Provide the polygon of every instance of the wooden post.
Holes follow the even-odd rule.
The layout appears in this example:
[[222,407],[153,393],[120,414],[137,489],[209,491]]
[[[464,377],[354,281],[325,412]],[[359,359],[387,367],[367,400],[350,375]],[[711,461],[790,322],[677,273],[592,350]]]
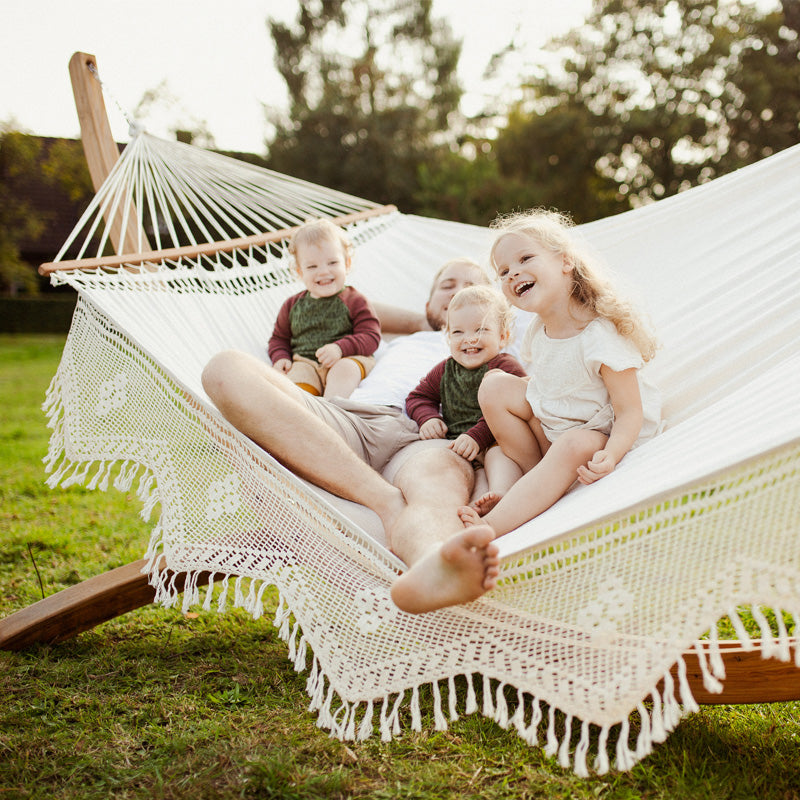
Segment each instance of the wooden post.
[[[95,191],[99,189],[119,158],[119,150],[111,132],[100,83],[93,75],[90,68],[97,70],[95,56],[77,51],[70,59],[69,69],[80,126],[83,147]],[[123,237],[122,222],[124,209],[120,208],[113,219],[106,218],[110,238],[118,254],[143,252],[151,249],[142,231],[140,246],[135,224],[130,224],[137,219],[134,208],[129,209],[128,223]]]

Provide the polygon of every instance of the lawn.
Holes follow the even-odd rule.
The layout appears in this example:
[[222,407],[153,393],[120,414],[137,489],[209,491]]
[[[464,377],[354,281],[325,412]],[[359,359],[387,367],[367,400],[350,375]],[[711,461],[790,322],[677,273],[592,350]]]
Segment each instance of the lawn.
[[[148,606],[56,646],[40,646],[21,653],[0,652],[0,798],[395,798],[748,798],[800,799],[800,703],[706,708],[684,720],[671,737],[631,771],[582,780],[481,715],[464,716],[445,732],[436,732],[431,707],[423,708],[423,733],[405,732],[392,742],[341,743],[317,728],[305,692],[305,675],[295,673],[268,615],[255,622],[240,611],[184,613]],[[68,585],[143,556],[150,528],[139,516],[139,500],[132,494],[93,492],[79,487],[48,489],[42,464],[49,433],[40,407],[60,354],[64,337],[0,335],[0,462],[2,469],[0,520],[0,615],[4,616]]]

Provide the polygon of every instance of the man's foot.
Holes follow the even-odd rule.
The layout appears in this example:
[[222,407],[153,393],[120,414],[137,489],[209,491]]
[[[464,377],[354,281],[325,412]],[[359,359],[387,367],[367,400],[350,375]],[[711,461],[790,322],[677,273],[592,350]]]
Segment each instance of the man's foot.
[[395,581],[391,591],[392,599],[400,609],[409,613],[422,613],[453,605],[464,603],[476,599],[496,586],[499,573],[498,547],[494,544],[495,533],[488,525],[478,525],[455,534],[420,559]]

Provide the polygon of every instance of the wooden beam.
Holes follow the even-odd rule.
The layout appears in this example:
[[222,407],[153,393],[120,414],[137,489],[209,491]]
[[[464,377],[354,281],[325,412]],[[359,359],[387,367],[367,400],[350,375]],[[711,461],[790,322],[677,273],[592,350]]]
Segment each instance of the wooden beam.
[[[77,51],[70,59],[69,68],[76,108],[79,120],[83,147],[94,189],[98,191],[118,160],[119,150],[111,132],[101,86],[96,77],[97,69],[95,56]],[[129,222],[122,236],[123,209],[118,209],[113,219],[105,218],[111,240],[117,252],[121,253],[139,250],[136,225],[131,223],[138,219],[134,208],[130,207],[128,218]],[[142,249],[150,250],[150,246],[142,231]]]
[[[21,650],[36,644],[51,644],[66,640],[105,621],[153,602],[156,593],[142,570],[147,561],[141,559],[56,593],[0,620],[0,650]],[[756,639],[748,651],[740,641],[721,640],[719,644],[721,657],[726,671],[722,694],[709,693],[704,687],[697,653],[693,647],[683,655],[687,668],[687,680],[695,700],[700,704],[741,704],[790,701],[800,699],[800,670],[793,661],[783,662],[773,658],[763,658],[763,651],[776,643]],[[174,580],[177,592],[183,591],[186,573],[175,573]],[[202,572],[198,579],[198,585],[206,584],[210,573]],[[671,671],[677,687],[678,674],[677,666]],[[791,638],[790,644],[793,651],[798,645],[797,638]],[[709,647],[705,643],[706,659]]]
[[[122,255],[42,263],[39,268],[39,274],[48,275],[56,271],[89,270],[148,264],[155,264],[162,261],[213,255],[251,247],[256,247],[290,238],[299,226],[228,240],[140,253],[132,252]],[[395,205],[387,205],[329,219],[335,224],[344,225],[397,211]]]

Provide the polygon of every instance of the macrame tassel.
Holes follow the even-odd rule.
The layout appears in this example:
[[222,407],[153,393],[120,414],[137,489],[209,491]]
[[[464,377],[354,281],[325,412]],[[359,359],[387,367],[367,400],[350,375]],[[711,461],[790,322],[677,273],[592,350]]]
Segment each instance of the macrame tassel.
[[[465,676],[467,683],[467,694],[465,712],[467,715],[475,713],[477,710],[477,705],[476,694],[474,686],[473,673],[466,673]],[[800,649],[798,651],[800,654]]]
[[52,489],[57,488],[72,464],[65,458],[57,468],[53,467],[56,470],[46,479],[46,485]]
[[768,621],[766,617],[759,606],[753,605],[750,610],[754,620],[759,624],[761,635],[762,658],[772,658],[776,649],[773,641],[773,635]]
[[71,475],[65,478],[61,482],[61,488],[68,488],[73,485],[80,485],[84,484],[86,478],[90,468],[94,462],[88,462],[84,464],[77,462]]
[[708,650],[709,662],[712,674],[721,681],[725,679],[726,675],[724,663],[720,651],[718,635],[718,630],[716,625],[712,625],[709,632],[709,645]]
[[449,715],[450,721],[457,721],[459,717],[457,710],[457,697],[454,677],[450,676],[448,679],[448,697]]
[[[235,582],[234,603],[234,608],[243,608],[245,605],[245,600],[242,589],[243,576],[238,575]],[[285,642],[286,636],[280,636]]]
[[704,648],[701,642],[696,642],[694,647],[702,675],[703,683],[704,687],[708,692],[717,694],[722,692],[722,685],[719,680],[710,673]]
[[306,666],[307,645],[307,641],[304,635],[301,635],[297,650],[297,654],[294,663],[294,670],[299,673],[305,670]]
[[225,574],[222,581],[222,586],[217,605],[217,609],[218,613],[224,613],[226,608],[229,582],[229,575]]
[[290,661],[294,662],[297,654],[296,647],[296,643],[299,626],[299,622],[295,622],[287,643],[288,647],[288,657]]
[[411,727],[413,731],[419,732],[422,728],[418,685],[415,685],[412,690],[412,694],[410,706],[411,714]]
[[532,746],[538,745],[538,727],[542,717],[539,699],[533,696],[531,710],[531,720],[529,724],[522,734],[523,739]]
[[344,729],[344,741],[354,741],[356,737],[355,720],[357,711],[358,703],[352,703],[350,707],[345,728]]
[[269,585],[267,580],[262,581],[254,602],[251,612],[254,620],[260,619],[263,615],[264,611],[264,607],[263,596]]
[[441,698],[438,681],[434,680],[432,683],[434,702],[434,709],[435,729],[438,731],[442,731],[447,730],[447,722],[442,712],[442,707]]
[[783,614],[780,609],[776,609],[775,613],[778,630],[778,640],[774,657],[783,662],[789,662],[791,657],[788,632],[783,618]]
[[699,706],[696,702],[691,692],[687,678],[687,670],[685,662],[682,656],[678,658],[678,667],[679,689],[684,710],[688,713],[694,713],[699,710]]
[[380,716],[380,727],[381,741],[385,743],[391,741],[391,732],[388,721],[387,712],[389,698],[386,695],[383,700]]
[[675,687],[671,671],[667,671],[663,677],[664,684],[663,699],[663,714],[665,730],[668,731],[674,730],[680,721],[681,715],[680,707],[676,696]]
[[494,719],[495,721],[501,728],[506,729],[509,727],[509,718],[507,704],[505,697],[504,690],[505,684],[501,682],[498,685],[496,691],[496,699]]
[[661,743],[665,741],[667,737],[667,731],[664,725],[664,719],[661,696],[658,691],[654,690],[651,694],[652,700],[651,723],[651,738],[654,743]]
[[[306,683],[306,692],[311,699],[312,704],[317,689],[318,673],[318,660],[315,655],[312,660],[312,665]],[[315,710],[313,707],[308,710]]]
[[651,720],[649,715],[643,704],[639,703],[637,709],[640,719],[640,730],[637,739],[635,754],[637,761],[643,759],[652,752],[653,744],[651,724]]
[[552,758],[558,752],[558,742],[555,731],[555,707],[551,705],[549,708],[549,715],[546,738],[545,755]]
[[594,766],[595,772],[599,775],[604,775],[610,770],[610,763],[608,755],[607,744],[610,729],[607,725],[602,727],[598,739],[598,751],[594,761]]
[[149,520],[155,506],[159,500],[158,492],[156,491],[155,474],[149,470],[142,474],[137,491],[137,495],[143,503],[143,506],[140,513],[141,518],[145,521]]
[[514,713],[510,720],[509,724],[514,726],[514,727],[521,736],[525,728],[525,724],[524,720],[525,714],[525,701],[523,691],[519,688],[517,691],[517,705]]
[[572,720],[573,718],[571,714],[567,714],[565,721],[565,732],[560,746],[558,752],[558,760],[561,767],[565,769],[569,768],[571,763],[570,754],[570,747]]
[[626,717],[621,723],[620,734],[617,742],[616,753],[616,768],[620,771],[627,771],[633,767],[635,763],[634,753],[630,750],[628,742],[629,732],[629,722]]
[[590,737],[590,730],[588,721],[584,720],[581,727],[581,736],[575,751],[574,766],[574,771],[577,776],[583,778],[589,777],[589,772],[587,764],[587,759]]
[[317,726],[321,728],[331,729],[334,725],[334,721],[332,716],[331,709],[334,693],[333,684],[330,684],[324,702],[320,707]]
[[405,691],[401,691],[398,695],[396,699],[388,720],[390,729],[394,736],[398,736],[401,731],[399,721],[399,710],[403,699],[405,695]]
[[87,483],[86,488],[89,490],[95,490],[102,476],[106,474],[108,469],[107,462],[101,461],[99,467],[97,471],[90,481]]
[[199,574],[196,570],[187,572],[184,585],[182,608],[182,613],[187,613],[193,605],[197,604],[199,600],[199,593],[197,589],[197,583],[199,578]]
[[728,610],[728,616],[734,628],[736,635],[744,650],[751,651],[754,649],[754,645],[749,634],[746,630],[738,614],[737,610],[735,608]]
[[493,718],[494,714],[494,710],[492,702],[491,687],[489,676],[483,675],[483,690],[482,688],[483,703],[482,712],[485,717]]
[[372,700],[367,702],[367,706],[365,712],[358,730],[357,741],[363,741],[369,738],[372,734],[374,729],[373,722],[372,723],[374,709]]
[[114,481],[114,487],[120,491],[125,492],[129,490],[132,484],[135,471],[138,467],[138,465],[129,461],[131,460],[125,460],[121,465],[118,473]]

